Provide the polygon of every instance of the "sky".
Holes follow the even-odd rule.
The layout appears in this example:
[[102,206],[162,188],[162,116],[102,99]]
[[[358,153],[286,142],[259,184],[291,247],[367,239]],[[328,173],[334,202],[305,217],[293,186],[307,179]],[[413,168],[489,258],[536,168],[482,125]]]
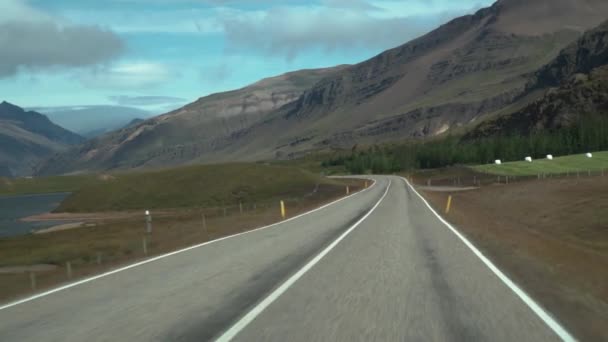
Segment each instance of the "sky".
[[493,2],[485,0],[256,0],[0,0],[0,98],[23,107],[57,107],[111,105],[134,107],[157,114],[164,113],[208,94],[239,88],[264,78],[295,70],[358,63],[388,49],[402,44],[425,33],[455,17],[470,13]]

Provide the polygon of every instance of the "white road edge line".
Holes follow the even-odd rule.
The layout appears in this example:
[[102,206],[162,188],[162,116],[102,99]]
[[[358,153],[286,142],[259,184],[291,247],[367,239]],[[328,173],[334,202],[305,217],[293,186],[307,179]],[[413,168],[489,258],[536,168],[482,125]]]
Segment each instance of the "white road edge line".
[[565,342],[576,341],[576,339],[547,312],[497,267],[479,250],[463,235],[435,211],[423,196],[420,195],[407,179],[401,177],[406,184],[423,202],[439,220],[449,228],[491,271],[509,288],[555,333]]
[[376,184],[376,180],[370,179],[373,183],[367,188],[331,202],[310,211],[298,215],[285,220],[261,227],[209,241],[148,259],[94,276],[71,283],[31,296],[0,306],[0,310],[6,309],[46,296],[62,291],[105,277],[134,268],[140,266],[178,254],[185,252],[211,244],[217,242],[262,230],[272,228],[326,208],[337,203],[372,189]]
[[230,341],[260,314],[270,305],[285,292],[298,280],[313,267],[334,248],[348,235],[355,229],[377,208],[387,195],[391,185],[390,179],[389,183],[383,195],[373,207],[360,219],[322,251],[265,298],[218,338],[215,342],[226,342]]

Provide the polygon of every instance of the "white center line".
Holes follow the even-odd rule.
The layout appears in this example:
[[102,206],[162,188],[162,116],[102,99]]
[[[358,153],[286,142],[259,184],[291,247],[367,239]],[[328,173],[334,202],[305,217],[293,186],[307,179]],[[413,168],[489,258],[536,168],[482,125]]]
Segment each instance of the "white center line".
[[327,247],[293,275],[279,287],[258,304],[216,340],[218,342],[226,342],[230,341],[251,322],[279,297],[285,292],[299,279],[314,266],[333,249],[348,235],[362,223],[380,204],[387,195],[392,182],[390,180],[383,195],[373,207],[361,218]]

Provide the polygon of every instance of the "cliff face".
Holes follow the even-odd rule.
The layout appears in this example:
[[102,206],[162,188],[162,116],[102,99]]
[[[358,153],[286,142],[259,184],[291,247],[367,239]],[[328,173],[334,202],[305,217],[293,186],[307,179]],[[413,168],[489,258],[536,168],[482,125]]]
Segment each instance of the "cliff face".
[[518,111],[484,123],[468,134],[466,138],[473,138],[501,133],[513,133],[528,134],[538,130],[559,128],[569,125],[585,115],[608,115],[608,20],[599,26],[587,32],[578,40],[561,51],[557,57],[537,72],[531,80],[527,87],[527,93],[542,91],[544,95]]

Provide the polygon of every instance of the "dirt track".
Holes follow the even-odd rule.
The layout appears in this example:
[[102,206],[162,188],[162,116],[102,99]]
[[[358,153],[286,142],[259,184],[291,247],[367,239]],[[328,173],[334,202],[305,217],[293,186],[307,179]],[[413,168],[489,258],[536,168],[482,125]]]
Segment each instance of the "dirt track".
[[452,222],[528,292],[556,315],[559,320],[582,340],[608,340],[608,247],[608,177],[593,177],[581,179],[553,179],[484,186],[478,190],[459,192],[423,192],[436,208],[444,210],[448,194],[453,196],[451,213],[446,218]]

